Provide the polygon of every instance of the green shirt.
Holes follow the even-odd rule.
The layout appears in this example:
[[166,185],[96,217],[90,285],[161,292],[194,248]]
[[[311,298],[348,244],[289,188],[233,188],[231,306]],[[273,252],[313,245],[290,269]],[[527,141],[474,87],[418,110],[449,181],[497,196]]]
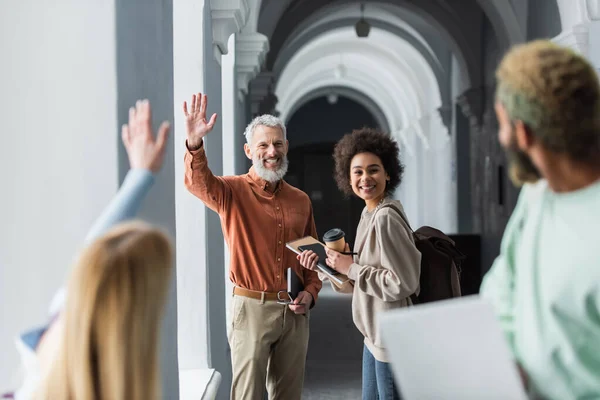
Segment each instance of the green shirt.
[[515,357],[527,372],[533,393],[544,398],[562,400],[600,398],[600,242],[598,232],[600,228],[600,182],[577,191],[566,193],[554,193],[548,188],[546,180],[533,185],[527,185],[522,189],[517,206],[506,228],[501,247],[501,252],[482,282],[481,295],[492,302]]

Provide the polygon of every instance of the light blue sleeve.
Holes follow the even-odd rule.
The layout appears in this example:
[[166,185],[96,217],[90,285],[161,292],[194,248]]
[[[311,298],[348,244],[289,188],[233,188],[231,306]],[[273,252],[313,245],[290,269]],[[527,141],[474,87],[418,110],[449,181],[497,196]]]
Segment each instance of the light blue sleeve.
[[132,169],[128,173],[118,192],[95,222],[86,237],[85,242],[88,243],[100,236],[116,224],[134,218],[137,214],[147,193],[154,183],[154,176],[149,170],[143,169]]
[[[94,223],[87,235],[85,239],[85,243],[89,243],[103,234],[117,224],[126,221],[135,217],[141,207],[143,201],[153,184],[155,179],[151,171],[144,169],[131,169],[128,173],[119,190],[111,201]],[[66,292],[63,286],[54,296],[49,309],[50,315],[54,315],[59,312],[63,307],[65,302]]]

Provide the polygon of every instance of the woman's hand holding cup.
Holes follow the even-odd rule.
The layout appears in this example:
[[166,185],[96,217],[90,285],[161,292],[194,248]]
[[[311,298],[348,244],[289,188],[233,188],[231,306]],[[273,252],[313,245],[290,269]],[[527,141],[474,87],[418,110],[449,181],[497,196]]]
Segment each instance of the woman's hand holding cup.
[[343,254],[344,253],[350,253],[350,249],[348,244],[346,242],[344,249],[340,252],[331,249],[326,247],[325,249],[327,255],[326,264],[341,274],[348,275],[349,269],[353,262],[353,258],[351,255]]

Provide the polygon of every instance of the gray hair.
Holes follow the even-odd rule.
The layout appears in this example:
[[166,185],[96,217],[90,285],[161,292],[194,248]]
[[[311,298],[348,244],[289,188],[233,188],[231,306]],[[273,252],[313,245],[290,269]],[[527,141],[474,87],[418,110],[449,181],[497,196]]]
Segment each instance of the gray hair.
[[247,126],[244,132],[244,135],[248,144],[250,144],[252,139],[253,134],[257,126],[265,126],[273,128],[278,128],[283,132],[284,141],[287,137],[286,132],[286,128],[283,122],[279,118],[269,114],[264,114],[254,118]]

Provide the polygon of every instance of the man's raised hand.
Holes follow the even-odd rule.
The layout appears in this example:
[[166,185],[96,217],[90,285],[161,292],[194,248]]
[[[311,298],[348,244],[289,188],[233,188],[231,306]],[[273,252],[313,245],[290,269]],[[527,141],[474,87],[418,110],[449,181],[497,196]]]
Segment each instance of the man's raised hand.
[[192,96],[191,106],[188,111],[187,102],[184,101],[183,105],[183,109],[186,120],[187,140],[187,145],[190,150],[195,150],[201,147],[203,137],[207,135],[213,128],[217,118],[217,114],[212,115],[209,121],[206,120],[207,96],[199,93]]

